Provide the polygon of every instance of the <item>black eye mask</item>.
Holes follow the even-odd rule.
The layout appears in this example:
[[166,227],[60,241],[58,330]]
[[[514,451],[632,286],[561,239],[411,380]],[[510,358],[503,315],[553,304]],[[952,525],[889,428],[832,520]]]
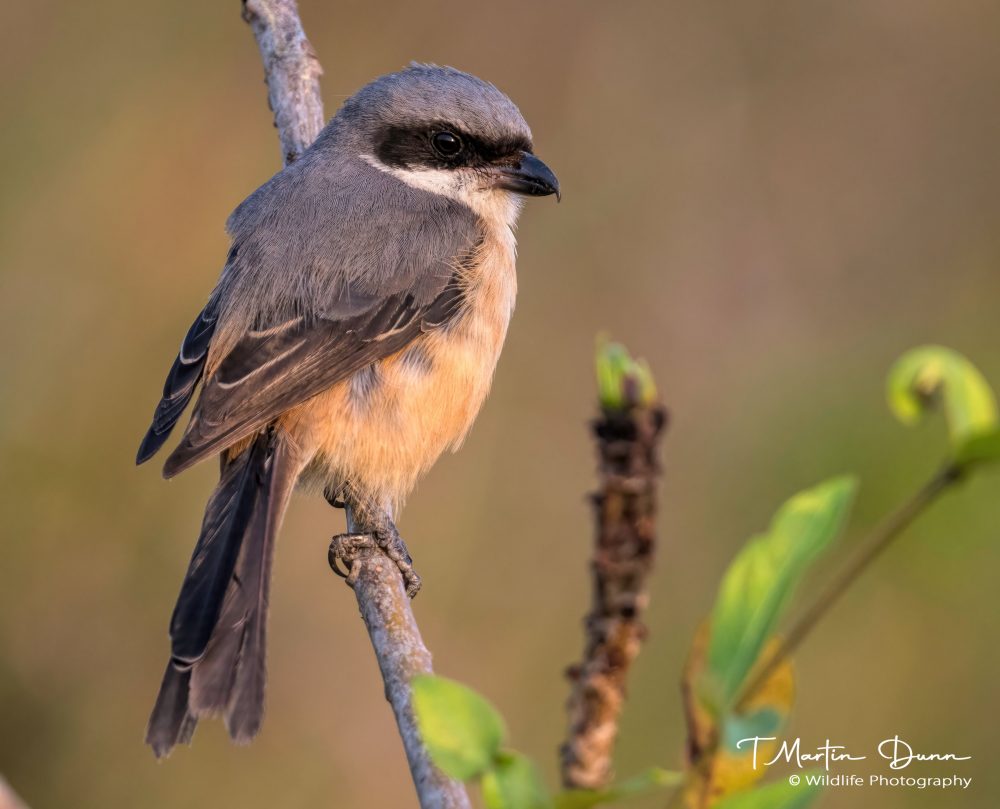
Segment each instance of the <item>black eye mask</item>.
[[[395,168],[411,169],[416,168],[445,169],[465,167],[480,168],[490,165],[502,165],[516,161],[522,151],[531,152],[531,143],[522,138],[512,138],[507,140],[487,142],[460,131],[457,127],[443,123],[438,125],[407,127],[385,127],[376,138],[375,155],[384,165]],[[457,140],[458,149],[452,154],[447,154],[447,149],[455,145],[445,135]]]

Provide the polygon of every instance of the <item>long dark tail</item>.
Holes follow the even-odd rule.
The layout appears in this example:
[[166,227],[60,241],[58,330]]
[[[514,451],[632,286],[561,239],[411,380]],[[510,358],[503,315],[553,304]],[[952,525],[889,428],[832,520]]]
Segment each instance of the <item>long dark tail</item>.
[[269,582],[275,536],[303,463],[285,433],[268,427],[240,455],[223,464],[220,482],[208,503],[200,535],[171,620],[171,655],[149,723],[146,740],[158,758],[168,754],[176,743],[189,743],[199,717],[223,715],[231,737],[242,744],[251,740],[259,730],[263,714],[265,677],[265,640]]

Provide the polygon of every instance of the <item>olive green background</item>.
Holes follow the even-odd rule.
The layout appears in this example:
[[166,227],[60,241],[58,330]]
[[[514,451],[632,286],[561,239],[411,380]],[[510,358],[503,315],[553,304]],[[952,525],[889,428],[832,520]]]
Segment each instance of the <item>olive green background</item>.
[[[513,97],[533,127],[537,150],[562,179],[563,201],[529,200],[520,226],[520,299],[493,394],[462,452],[443,459],[415,493],[400,523],[426,584],[414,607],[439,671],[481,689],[507,717],[512,745],[540,760],[551,783],[564,722],[562,668],[580,653],[591,527],[584,495],[592,485],[593,338],[605,329],[649,359],[673,417],[666,443],[660,545],[648,616],[650,636],[634,671],[617,760],[620,774],[681,763],[684,739],[677,678],[694,628],[709,609],[724,565],[785,497],[834,473],[858,471],[863,482],[851,529],[826,563],[826,573],[879,518],[930,474],[945,449],[940,422],[911,431],[894,423],[883,403],[883,376],[894,358],[911,345],[937,341],[963,351],[1000,386],[1000,47],[1000,7],[987,1],[506,3],[303,1],[303,21],[323,64],[327,113],[366,81],[415,59],[456,65],[492,80]],[[272,601],[268,714],[262,736],[249,748],[231,748],[219,723],[203,723],[192,746],[157,764],[141,740],[167,653],[167,621],[216,471],[210,463],[165,484],[154,464],[135,470],[131,461],[180,338],[213,284],[228,249],[222,223],[232,208],[280,165],[258,54],[237,2],[4,2],[5,43],[0,52],[0,500],[0,771],[33,807],[410,807],[415,799],[354,598],[326,566],[326,544],[343,517],[316,500],[297,499],[281,536]],[[996,723],[1000,477],[994,472],[948,496],[869,572],[797,656],[800,696],[789,733],[812,747],[829,739],[874,758],[876,743],[897,733],[920,750],[973,755],[973,760],[905,774],[974,776],[969,791],[830,790],[820,807],[994,807],[998,798]],[[885,764],[872,759],[833,772],[885,772]]]

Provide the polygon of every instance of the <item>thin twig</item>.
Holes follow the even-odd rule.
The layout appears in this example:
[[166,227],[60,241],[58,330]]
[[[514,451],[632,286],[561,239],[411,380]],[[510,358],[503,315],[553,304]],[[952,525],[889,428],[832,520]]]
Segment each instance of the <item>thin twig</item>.
[[278,132],[285,164],[293,162],[315,140],[325,123],[319,81],[322,71],[319,61],[302,28],[295,0],[243,0],[243,18],[252,28],[261,53],[269,95],[269,105],[274,114],[274,124]]
[[[413,715],[410,681],[415,674],[432,674],[430,652],[425,648],[397,567],[371,540],[339,546],[340,557],[358,573],[353,587],[385,684],[385,694],[393,709],[422,809],[470,809],[469,800],[463,785],[444,776],[429,759]],[[318,80],[323,71],[303,30],[294,0],[243,0],[243,17],[252,27],[261,52],[269,93],[269,103],[274,113],[285,164],[293,162],[313,142],[325,124]],[[356,524],[348,508],[348,531],[365,533],[367,526]]]
[[592,565],[593,589],[591,609],[585,621],[587,638],[582,662],[566,672],[573,685],[567,707],[569,722],[568,738],[560,750],[562,782],[568,788],[596,789],[607,785],[612,775],[612,758],[629,668],[639,652],[647,631],[639,619],[648,600],[645,583],[652,564],[655,545],[656,487],[659,474],[658,447],[666,412],[659,406],[633,406],[620,409],[605,408],[593,427],[599,446],[601,486],[593,496],[596,524],[596,542]]
[[356,510],[346,505],[348,533],[335,538],[330,550],[332,565],[334,556],[351,571],[350,581],[375,652],[385,686],[385,694],[393,709],[421,807],[425,809],[468,809],[470,803],[464,785],[446,776],[431,762],[417,726],[412,706],[411,680],[417,674],[432,674],[431,655],[424,644],[410,606],[397,565],[386,556],[371,537],[372,527],[359,522]]
[[951,464],[946,464],[915,493],[884,521],[862,545],[861,550],[833,580],[811,606],[805,610],[782,638],[772,654],[747,683],[735,704],[737,713],[743,709],[754,694],[768,679],[779,665],[795,651],[821,619],[876,558],[925,510],[944,492],[961,478],[961,469]]

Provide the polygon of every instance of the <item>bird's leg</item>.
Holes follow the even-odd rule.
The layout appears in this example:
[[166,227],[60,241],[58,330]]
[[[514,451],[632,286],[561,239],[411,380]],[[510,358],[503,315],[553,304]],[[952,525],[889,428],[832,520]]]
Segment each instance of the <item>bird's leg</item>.
[[[423,584],[413,567],[412,558],[388,511],[363,508],[346,499],[341,499],[342,492],[327,492],[328,502],[338,507],[341,502],[347,508],[349,532],[333,536],[329,550],[328,557],[330,567],[352,587],[360,571],[360,564],[376,546],[396,565],[402,575],[407,595],[413,599]],[[346,571],[341,568],[341,562],[347,567]]]
[[338,509],[344,509],[347,507],[346,496],[346,488],[343,484],[335,487],[331,486],[324,490],[324,497],[331,506]]

